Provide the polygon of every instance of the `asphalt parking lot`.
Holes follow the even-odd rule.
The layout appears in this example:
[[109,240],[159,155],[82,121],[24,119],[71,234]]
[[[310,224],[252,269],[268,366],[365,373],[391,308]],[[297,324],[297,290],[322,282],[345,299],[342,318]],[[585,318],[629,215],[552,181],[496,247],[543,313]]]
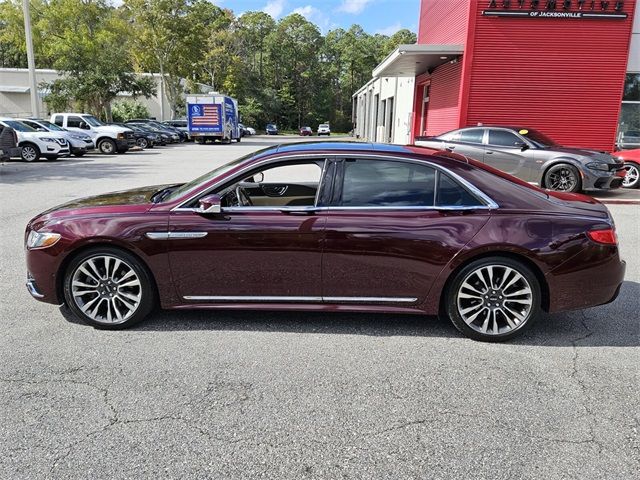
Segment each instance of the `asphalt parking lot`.
[[[464,338],[448,323],[434,318],[396,315],[239,312],[157,312],[141,325],[126,331],[100,331],[65,319],[57,307],[32,300],[25,288],[23,233],[27,221],[39,212],[73,198],[144,185],[189,180],[225,162],[276,141],[258,137],[229,145],[179,145],[109,157],[96,155],[53,162],[0,164],[1,278],[0,316],[3,328],[0,344],[0,479],[73,478],[110,479],[129,478],[280,478],[415,478],[558,479],[635,478],[640,466],[639,409],[640,204],[610,204],[628,271],[620,297],[612,304],[583,311],[545,316],[531,331],[511,344],[481,344]],[[611,198],[637,198],[637,192],[624,192]]]

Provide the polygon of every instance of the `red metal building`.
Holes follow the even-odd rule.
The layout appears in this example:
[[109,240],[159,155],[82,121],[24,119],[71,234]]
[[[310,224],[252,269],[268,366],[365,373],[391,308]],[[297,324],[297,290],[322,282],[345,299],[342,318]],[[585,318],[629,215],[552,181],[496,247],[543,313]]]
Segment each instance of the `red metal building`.
[[417,45],[402,45],[374,70],[374,77],[415,75],[415,87],[411,139],[421,135],[435,135],[460,127],[481,124],[520,125],[541,130],[562,144],[612,150],[615,142],[628,58],[636,0],[422,0]]

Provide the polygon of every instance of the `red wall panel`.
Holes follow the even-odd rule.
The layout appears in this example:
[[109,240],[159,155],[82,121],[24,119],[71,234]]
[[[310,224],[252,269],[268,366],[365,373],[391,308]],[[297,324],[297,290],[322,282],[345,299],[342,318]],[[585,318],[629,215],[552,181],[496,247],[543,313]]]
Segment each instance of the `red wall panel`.
[[431,77],[431,81],[427,119],[426,125],[427,135],[437,135],[453,129],[458,128],[460,106],[459,101],[459,96],[462,68],[462,63],[451,64],[447,63],[436,68]]
[[464,44],[466,39],[467,20],[469,8],[469,0],[421,0],[418,40],[418,44]]
[[461,108],[460,126],[480,123],[520,125],[539,129],[562,144],[609,150],[613,149],[625,75],[635,0],[624,0],[624,11],[629,14],[627,20],[599,19],[564,19],[496,18],[482,16],[482,10],[487,8],[490,0],[470,0],[472,4],[472,15],[465,55],[468,64],[464,80],[462,100],[468,103]]

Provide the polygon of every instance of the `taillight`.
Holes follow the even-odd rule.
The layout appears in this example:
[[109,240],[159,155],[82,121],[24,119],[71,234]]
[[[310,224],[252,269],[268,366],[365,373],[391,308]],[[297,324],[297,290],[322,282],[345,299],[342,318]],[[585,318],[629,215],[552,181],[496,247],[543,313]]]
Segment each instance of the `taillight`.
[[617,245],[617,238],[616,234],[615,229],[611,228],[610,229],[598,230],[592,230],[587,232],[587,236],[593,241],[600,244],[611,245]]

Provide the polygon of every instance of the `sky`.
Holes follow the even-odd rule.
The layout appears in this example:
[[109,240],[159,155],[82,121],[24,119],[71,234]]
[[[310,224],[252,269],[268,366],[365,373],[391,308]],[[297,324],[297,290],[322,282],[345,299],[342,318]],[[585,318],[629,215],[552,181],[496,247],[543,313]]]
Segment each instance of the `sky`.
[[347,28],[355,23],[359,24],[369,33],[378,33],[390,35],[403,28],[417,32],[420,0],[212,0],[216,5],[233,10],[237,16],[244,12],[258,10],[267,12],[276,19],[295,12],[301,14],[318,26],[323,34],[332,29],[339,27]]

